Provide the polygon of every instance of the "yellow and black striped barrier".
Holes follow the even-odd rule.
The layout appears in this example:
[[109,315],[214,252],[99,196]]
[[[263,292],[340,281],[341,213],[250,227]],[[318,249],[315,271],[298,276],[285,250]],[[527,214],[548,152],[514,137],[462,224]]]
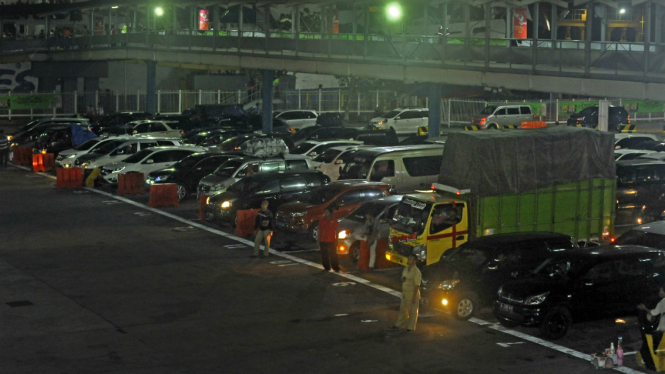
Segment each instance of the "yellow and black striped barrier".
[[428,134],[428,127],[426,126],[424,127],[418,127],[417,135],[420,136],[424,136]]
[[502,124],[501,129],[518,129],[519,127],[520,126],[510,125],[503,125]]
[[621,133],[636,133],[637,131],[636,126],[634,125],[620,125],[619,129]]
[[478,126],[465,126],[465,131],[478,131],[480,130]]

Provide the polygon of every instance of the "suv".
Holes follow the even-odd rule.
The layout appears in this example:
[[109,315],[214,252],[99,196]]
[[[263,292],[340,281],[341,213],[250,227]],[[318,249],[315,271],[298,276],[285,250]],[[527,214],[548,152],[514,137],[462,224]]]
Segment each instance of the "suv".
[[106,132],[106,129],[116,126],[125,124],[132,121],[149,119],[153,116],[149,113],[145,112],[119,112],[105,116],[96,124],[91,127],[91,130],[95,133],[99,135]]
[[206,207],[206,215],[209,219],[235,223],[236,212],[240,210],[255,209],[260,209],[261,202],[266,199],[269,203],[269,209],[274,213],[280,205],[296,199],[304,193],[314,188],[322,186],[329,182],[329,178],[320,172],[311,170],[287,170],[256,174],[235,183],[222,193],[209,198]]
[[554,253],[575,248],[570,237],[562,234],[533,232],[535,233],[521,233],[501,234],[482,237],[465,243],[443,254],[440,261],[423,269],[423,282],[422,291],[425,302],[436,309],[440,308],[451,312],[456,318],[465,320],[473,316],[481,305],[491,305],[500,286],[509,280],[527,275],[540,264]]
[[[121,137],[108,138],[96,137],[76,147],[60,152],[55,159],[55,167],[69,168],[73,166],[76,157],[91,152],[93,152],[98,148],[112,141],[118,141],[124,139]],[[125,139],[132,139],[128,135]]]
[[314,126],[316,125],[318,116],[316,112],[312,110],[287,110],[278,112],[273,117],[282,121],[287,125],[288,131],[294,133],[306,127]]
[[200,131],[186,134],[182,136],[183,143],[190,145],[196,145],[206,147],[211,147],[216,146],[229,139],[249,132],[249,130],[233,129],[210,129],[212,130]]
[[223,163],[212,173],[201,179],[198,185],[197,195],[209,195],[223,192],[229,187],[246,176],[250,169],[253,173],[260,172],[265,172],[283,170],[304,170],[313,168],[311,162],[307,157],[299,155],[288,155],[263,158],[252,156],[238,156]]
[[615,149],[640,149],[641,144],[650,141],[658,141],[658,138],[653,134],[626,133],[625,133],[619,133],[615,135]]
[[659,249],[665,249],[665,221],[657,221],[659,222],[654,222],[635,227],[618,237],[613,244],[617,245],[636,245]]
[[477,126],[482,129],[497,129],[506,126],[520,126],[522,122],[535,120],[535,115],[532,110],[531,106],[525,105],[494,105],[486,107],[478,114],[472,116],[471,121],[471,126]]
[[[570,118],[566,121],[568,126],[574,126],[579,125],[586,127],[595,128],[598,124],[598,118],[599,106],[592,106],[584,109],[578,113],[571,114]],[[630,124],[630,116],[623,106],[609,106],[608,123],[608,130],[613,130],[620,131],[619,126],[623,124]]]
[[503,325],[513,327],[517,325],[532,326],[539,326],[541,334],[549,339],[558,339],[565,335],[573,321],[623,316],[628,313],[635,313],[636,305],[643,303],[653,306],[658,302],[657,298],[658,290],[665,285],[665,252],[641,246],[626,245],[613,247],[599,247],[569,251],[551,256],[536,268],[530,277],[505,283],[498,290],[493,310],[494,314]]
[[429,110],[425,108],[420,109],[418,108],[414,109],[398,108],[386,113],[382,116],[371,119],[369,123],[369,129],[374,129],[393,130],[399,134],[413,134],[417,133],[418,127],[428,126],[429,118]]
[[626,161],[618,161],[616,173],[617,177],[617,188],[616,197],[618,205],[627,204],[636,204],[640,205],[654,200],[665,191],[665,162],[661,161],[651,161],[640,159]]
[[177,138],[183,135],[184,131],[179,128],[177,121],[144,120],[146,121],[135,121],[130,123],[133,125],[132,135],[138,135],[146,137],[173,138]]
[[334,207],[333,218],[338,219],[344,217],[365,202],[390,195],[394,192],[389,184],[377,182],[357,181],[350,180],[346,181],[338,181],[319,187],[300,197],[297,201],[285,204],[278,208],[276,219],[276,225],[277,229],[299,233],[307,233],[310,239],[317,240],[318,231],[317,229],[319,220],[323,217],[324,210],[329,206]]
[[24,146],[35,141],[46,129],[54,127],[62,127],[74,125],[79,125],[84,128],[89,128],[90,124],[87,119],[83,119],[55,118],[47,119],[36,122],[34,121],[20,129],[15,133],[7,137],[9,139],[11,148]]
[[179,140],[140,138],[142,139],[133,138],[131,139],[122,139],[112,141],[98,148],[94,151],[77,157],[74,162],[74,166],[86,169],[95,169],[111,163],[121,161],[143,149],[161,146],[176,146],[180,145]]

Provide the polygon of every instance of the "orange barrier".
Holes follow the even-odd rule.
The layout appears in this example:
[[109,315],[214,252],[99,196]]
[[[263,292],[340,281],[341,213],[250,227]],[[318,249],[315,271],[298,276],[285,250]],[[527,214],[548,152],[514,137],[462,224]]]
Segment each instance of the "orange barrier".
[[172,183],[166,184],[157,184],[151,185],[150,189],[150,193],[148,205],[153,208],[162,207],[166,207],[170,206],[177,207],[179,206],[179,202],[177,194],[177,185]]
[[241,210],[237,211],[236,218],[236,225],[234,235],[241,237],[246,237],[254,233],[254,226],[255,222],[259,209],[254,209],[250,210]]
[[359,248],[360,248],[359,257],[357,264],[357,268],[361,270],[368,270],[369,268],[370,249],[368,248],[367,243],[366,241],[360,241]]
[[145,194],[145,190],[144,173],[128,173],[126,174],[118,174],[118,181],[117,194],[121,196],[132,194]]
[[206,218],[205,210],[209,196],[207,195],[201,195],[199,199],[199,208],[198,219],[203,220],[207,219]]
[[50,153],[44,154],[40,153],[38,154],[32,154],[32,160],[33,172],[45,172],[55,170],[54,155]]
[[386,237],[382,239],[379,239],[376,250],[376,256],[375,267],[376,269],[393,268],[399,266],[398,264],[392,262],[387,260],[385,256],[385,252],[389,249],[389,241]]
[[33,160],[32,157],[32,148],[20,147],[22,148],[15,148],[13,151],[13,164],[18,165],[30,166]]
[[83,174],[81,168],[66,168],[68,169],[58,168],[57,171],[57,188],[78,188],[82,187],[83,183]]
[[529,129],[546,127],[547,126],[546,122],[542,121],[524,121],[526,122],[522,122],[520,127],[523,129]]

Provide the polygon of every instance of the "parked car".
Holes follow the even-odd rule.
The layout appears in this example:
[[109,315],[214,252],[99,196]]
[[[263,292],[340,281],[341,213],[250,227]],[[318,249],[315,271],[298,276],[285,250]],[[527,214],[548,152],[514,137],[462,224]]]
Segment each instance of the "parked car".
[[310,239],[316,240],[318,223],[323,216],[324,209],[329,206],[333,207],[333,217],[338,219],[347,215],[365,202],[390,195],[394,192],[389,184],[377,182],[359,181],[337,181],[324,186],[319,187],[299,197],[298,201],[291,202],[283,205],[277,210],[276,223],[276,229],[298,233],[307,234]]
[[343,119],[341,114],[337,112],[325,112],[327,113],[322,113],[318,115],[316,123],[317,125],[328,126],[343,126]]
[[344,139],[351,139],[358,134],[358,129],[352,128],[333,126],[322,126],[318,125],[305,128],[291,135],[290,138],[294,144],[294,146],[297,146],[304,142],[312,140],[316,141],[321,140]]
[[353,262],[358,261],[360,253],[360,246],[359,235],[353,235],[363,228],[368,214],[379,221],[379,229],[381,233],[380,237],[385,238],[389,238],[390,225],[390,221],[403,196],[404,195],[394,195],[380,198],[365,203],[352,212],[347,216],[339,221],[340,231],[338,235],[339,245],[346,248],[345,253],[349,253]]
[[65,125],[61,126],[56,126],[45,129],[43,133],[35,140],[34,147],[35,151],[40,152],[50,153],[57,157],[60,152],[73,147],[72,138],[72,125]]
[[239,135],[249,133],[249,130],[224,128],[222,129],[216,129],[201,131],[188,135],[187,137],[183,136],[183,144],[195,145],[199,146],[208,147],[216,146],[231,138],[235,137]]
[[169,146],[165,147],[156,147],[144,149],[128,157],[123,160],[108,164],[102,167],[100,176],[103,181],[111,185],[117,185],[119,174],[137,173],[141,173],[145,176],[154,171],[170,167],[187,156],[199,152],[205,152],[205,148],[190,146]]
[[454,317],[465,320],[473,316],[481,306],[492,306],[498,289],[505,282],[515,278],[528,276],[537,266],[557,252],[571,250],[575,247],[570,236],[560,234],[541,232],[526,232],[522,233],[500,234],[482,237],[465,243],[444,253],[440,261],[423,269],[423,279],[422,294],[426,303],[434,308],[451,312]]
[[616,133],[615,136],[615,149],[639,149],[641,144],[647,141],[659,141],[655,134],[631,133]]
[[530,277],[505,283],[499,288],[493,310],[495,315],[501,323],[507,326],[538,326],[542,335],[551,339],[558,339],[565,335],[573,321],[590,320],[609,317],[613,318],[636,313],[636,305],[643,303],[653,305],[657,302],[658,290],[665,285],[665,251],[638,246],[626,245],[627,246],[604,247],[567,251],[552,256],[538,266]]
[[149,119],[153,116],[149,113],[145,112],[119,112],[117,113],[113,113],[105,116],[100,119],[99,122],[91,126],[91,130],[98,135],[104,134],[106,129],[116,126],[125,124],[132,121]]
[[150,120],[143,121],[130,122],[135,125],[133,126],[132,135],[159,138],[180,138],[184,133],[184,131],[178,127],[178,122],[174,121]]
[[206,176],[200,180],[197,190],[197,196],[204,195],[214,195],[222,192],[235,183],[245,177],[250,170],[254,173],[262,173],[281,170],[301,170],[312,169],[311,161],[307,157],[300,155],[290,155],[261,158],[253,156],[245,156],[243,155],[230,159],[219,166],[213,173]]
[[421,190],[430,190],[432,183],[436,183],[441,167],[443,149],[441,145],[415,146],[379,147],[360,150],[354,153],[353,160],[345,164],[344,168],[340,172],[339,180],[352,179],[364,179],[370,181],[381,181],[393,185],[396,191],[401,194]]
[[620,245],[624,246],[629,245],[635,245],[649,247],[651,248],[665,250],[665,221],[657,221],[635,227],[619,236],[614,242],[615,245]]
[[636,204],[640,205],[658,198],[659,195],[665,192],[665,162],[659,161],[635,160],[629,161],[617,161],[617,189],[616,196],[619,207],[623,204]]
[[90,123],[88,119],[74,118],[54,117],[52,118],[43,118],[31,121],[24,125],[20,127],[12,133],[8,134],[8,140],[11,142],[18,142],[21,137],[26,133],[37,128],[46,128],[44,127],[60,124],[77,124],[89,129]]
[[197,187],[202,178],[212,173],[223,163],[237,156],[238,155],[219,153],[205,153],[195,153],[184,158],[173,165],[172,167],[154,171],[148,174],[146,180],[146,185],[169,183],[173,183],[177,184],[177,192],[179,200],[183,200],[193,192],[197,192]]
[[641,155],[634,160],[647,161],[665,161],[665,152],[643,151],[637,151],[640,152],[648,152]]
[[249,133],[245,134],[242,134],[232,138],[227,139],[221,143],[207,147],[210,149],[225,152],[229,152],[242,150],[252,139],[267,139],[271,138],[283,140],[291,153],[295,148],[295,147],[288,134],[264,134]]
[[363,142],[365,145],[384,146],[395,146],[400,144],[397,135],[394,131],[390,130],[358,130],[357,134],[356,134],[350,139]]
[[98,148],[112,141],[118,141],[130,138],[128,135],[126,138],[118,137],[109,138],[97,137],[92,139],[76,147],[60,152],[56,158],[55,156],[55,167],[69,168],[74,166],[74,162],[77,157],[90,152],[94,152]]
[[[338,154],[331,162],[323,162],[315,168],[321,171],[328,176],[334,181],[339,179],[340,173],[344,168],[347,163],[352,161],[356,152],[363,147],[351,147],[351,148]],[[332,150],[330,149],[325,152]],[[327,160],[328,158],[324,159]]]
[[642,150],[656,152],[664,152],[665,150],[665,141],[652,141],[648,140],[640,143],[634,146],[633,145],[633,149],[637,149]]
[[238,210],[255,209],[260,209],[262,200],[267,200],[271,211],[275,213],[278,207],[287,202],[295,200],[304,193],[329,182],[329,178],[320,172],[312,170],[282,170],[256,174],[243,179],[235,183],[224,192],[210,197],[206,205],[206,216],[210,219],[230,223],[235,223],[236,214]]
[[473,126],[477,126],[481,129],[497,129],[506,126],[520,126],[522,122],[535,120],[535,115],[531,107],[527,105],[507,104],[505,105],[491,105],[486,107],[478,114],[473,115],[470,124]]
[[425,108],[398,108],[384,114],[383,116],[377,117],[370,120],[369,127],[371,129],[392,130],[399,134],[416,134],[419,127],[427,126],[429,119],[429,110]]
[[121,139],[110,142],[98,148],[94,151],[77,157],[74,162],[74,167],[80,167],[84,169],[90,169],[100,168],[108,164],[120,161],[144,149],[161,146],[176,146],[180,145],[179,141],[174,139],[160,139],[138,138],[133,138],[129,139]]
[[647,150],[627,149],[616,149],[614,152],[615,161],[626,161],[636,159],[642,156],[647,154],[654,153],[654,151]]
[[[327,141],[310,141],[302,143],[293,150],[292,154],[299,154],[304,155],[311,158],[314,158],[328,149],[332,147],[339,146],[359,146],[364,144],[360,141],[342,140],[329,140]],[[315,167],[319,162],[314,162]]]
[[89,126],[89,121],[86,119],[50,119],[46,121],[35,122],[24,131],[19,131],[9,136],[10,148],[21,147],[32,147],[39,136],[43,134],[45,129],[56,127],[60,128],[75,125],[79,125],[87,129]]
[[[586,127],[595,128],[598,124],[599,106],[592,106],[584,109],[577,113],[571,114],[570,118],[566,121],[568,126],[574,126],[579,125]],[[620,106],[609,106],[608,117],[608,130],[620,131],[619,126],[623,124],[630,124],[630,116],[624,107]]]
[[282,111],[279,111],[274,114],[274,118],[284,121],[288,129],[288,131],[294,133],[306,127],[315,126],[317,122],[318,115],[316,111],[310,110],[286,110]]

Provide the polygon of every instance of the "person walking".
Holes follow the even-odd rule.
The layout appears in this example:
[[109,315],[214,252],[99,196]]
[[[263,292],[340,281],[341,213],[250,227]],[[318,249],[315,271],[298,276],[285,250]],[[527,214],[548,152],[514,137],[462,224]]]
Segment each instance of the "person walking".
[[4,135],[4,130],[0,130],[0,167],[5,168],[6,170],[9,157],[9,142],[7,136]]
[[[645,314],[640,313],[638,316],[641,326],[640,330],[642,339],[642,346],[637,353],[637,358],[638,366],[646,367],[651,370],[656,370],[655,365],[646,338],[646,334],[650,334],[653,339],[653,351],[657,350],[663,337],[663,333],[665,332],[665,319],[662,314],[665,314],[665,289],[661,287],[659,290],[658,295],[661,299],[654,309],[649,309],[643,304],[639,304],[637,307],[638,310],[647,313]],[[648,329],[646,325],[651,325],[656,329]]]
[[270,241],[274,227],[274,217],[272,213],[268,208],[269,204],[267,200],[261,202],[261,208],[257,215],[255,222],[255,240],[254,253],[249,257],[258,257],[261,243],[264,242],[264,248],[262,256],[264,258],[269,256]]
[[398,318],[394,326],[391,327],[387,330],[394,331],[405,329],[407,333],[414,332],[418,316],[418,312],[420,296],[419,288],[421,283],[422,277],[421,273],[416,265],[417,259],[415,255],[411,254],[408,258],[407,266],[402,273],[402,299]]
[[324,211],[324,218],[319,221],[317,237],[318,237],[318,244],[322,260],[322,264],[325,270],[328,271],[332,268],[336,273],[340,270],[335,246],[337,233],[339,230],[339,224],[337,220],[333,218],[333,211],[331,207],[327,207]]

